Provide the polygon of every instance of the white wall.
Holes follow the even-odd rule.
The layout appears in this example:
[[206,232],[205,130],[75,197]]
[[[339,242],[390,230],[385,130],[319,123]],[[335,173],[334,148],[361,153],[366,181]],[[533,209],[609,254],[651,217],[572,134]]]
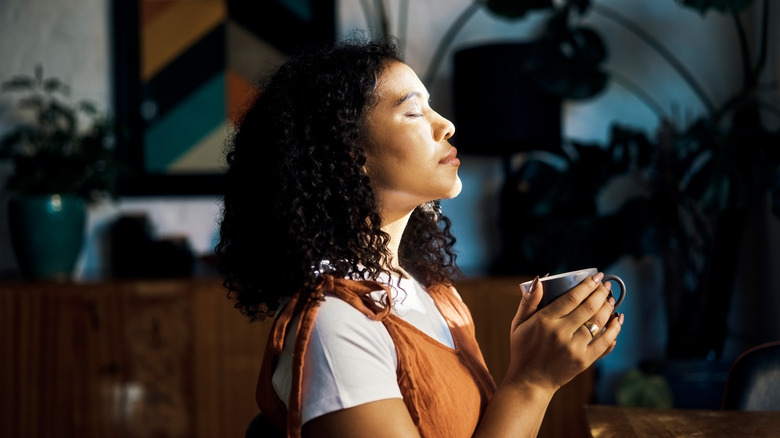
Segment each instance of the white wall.
[[[74,97],[92,99],[108,107],[112,99],[108,0],[0,0],[0,81],[18,73],[31,73],[37,63],[43,63],[45,71],[71,84]],[[728,20],[712,13],[704,17],[679,7],[675,0],[595,0],[599,4],[611,6],[648,29],[679,57],[700,81],[713,101],[722,102],[740,78],[733,30]],[[95,207],[89,214],[89,240],[78,271],[84,279],[105,273],[104,252],[100,243],[111,220],[122,211],[144,211],[150,215],[159,234],[187,234],[197,253],[208,253],[213,246],[219,208],[215,197],[174,199],[122,199],[118,204]],[[495,254],[497,237],[495,233],[496,192],[501,183],[501,168],[497,160],[464,158],[461,173],[465,187],[461,196],[443,205],[453,220],[462,267],[468,274],[482,274]],[[661,354],[664,337],[657,265],[653,260],[621,260],[614,267],[600,267],[622,276],[633,290],[623,309],[628,316],[621,344],[603,365],[607,378],[613,378],[641,358]],[[633,79],[655,97],[680,122],[702,112],[702,106],[676,73],[641,42],[613,23],[592,14],[585,21],[598,28],[610,48],[609,68]],[[605,141],[609,124],[618,120],[652,132],[658,119],[629,92],[613,84],[606,92],[590,100],[566,105],[564,121],[565,134],[571,138]],[[410,16],[406,38],[406,60],[420,75],[424,72],[444,29],[469,4],[468,0],[410,1]],[[541,13],[511,24],[479,11],[459,34],[453,47],[509,38],[525,38],[539,28]],[[777,271],[778,221],[766,220],[752,231],[773,230],[774,241],[753,238],[754,246],[745,248],[746,257],[760,257],[760,265]],[[451,71],[448,59],[431,87],[433,106],[448,118],[452,113],[449,91]],[[338,14],[341,33],[366,25],[359,0],[338,0]],[[15,267],[8,239],[5,198],[0,198],[0,272]],[[773,28],[769,76],[777,78],[780,67],[778,26]],[[737,296],[736,308],[743,316],[762,309],[760,302],[741,303]],[[769,291],[776,290],[780,281],[769,279],[760,284]],[[398,9],[398,0],[388,1],[393,15]],[[780,23],[778,8],[774,8],[773,23]],[[741,276],[751,278],[751,270],[741,269]],[[754,330],[778,330],[771,324]],[[602,397],[609,398],[609,388],[604,387]],[[7,124],[0,120],[0,133]]]

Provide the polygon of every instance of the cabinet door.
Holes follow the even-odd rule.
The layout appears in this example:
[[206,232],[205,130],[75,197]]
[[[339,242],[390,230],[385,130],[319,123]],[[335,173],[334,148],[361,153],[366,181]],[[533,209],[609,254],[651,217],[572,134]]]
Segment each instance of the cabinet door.
[[107,436],[122,437],[118,413],[114,408],[117,395],[116,389],[122,382],[122,345],[120,310],[109,285],[84,289],[69,285],[20,284],[0,287],[0,332],[3,338],[0,344],[0,374],[3,388],[0,392],[0,430],[11,432],[8,436],[21,437],[66,436]]
[[253,397],[269,323],[251,323],[235,309],[218,280],[158,280],[74,285],[70,284],[0,283],[0,428],[2,435],[18,438],[60,437],[99,438],[243,436],[246,426],[258,411]]

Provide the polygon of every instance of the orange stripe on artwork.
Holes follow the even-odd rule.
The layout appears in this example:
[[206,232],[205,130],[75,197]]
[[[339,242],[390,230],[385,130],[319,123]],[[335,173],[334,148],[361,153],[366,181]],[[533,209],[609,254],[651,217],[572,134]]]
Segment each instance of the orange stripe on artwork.
[[235,126],[257,91],[256,87],[243,77],[232,70],[228,70],[226,75],[227,81],[227,91],[226,95],[227,103],[227,114],[231,124]]
[[218,1],[179,1],[158,13],[146,24],[141,28],[141,76],[143,80],[147,81],[178,56],[215,27],[225,21],[227,12],[224,0]]

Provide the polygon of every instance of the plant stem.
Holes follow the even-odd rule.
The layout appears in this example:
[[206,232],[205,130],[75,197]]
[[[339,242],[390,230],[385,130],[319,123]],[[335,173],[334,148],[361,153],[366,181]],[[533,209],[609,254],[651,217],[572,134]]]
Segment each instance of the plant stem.
[[[761,38],[759,53],[755,67],[751,69],[750,62],[750,56],[747,44],[747,40],[743,26],[736,11],[731,13],[736,27],[740,44],[740,49],[743,67],[743,86],[736,94],[724,103],[714,116],[714,120],[718,120],[746,98],[750,96],[755,89],[757,85],[760,74],[765,66],[767,54],[768,23],[769,11],[769,1],[765,0],[763,10],[764,14],[762,19]],[[777,109],[769,105],[764,102],[763,108],[776,113]]]
[[770,10],[769,9],[770,5],[769,0],[765,0],[763,7],[763,17],[761,26],[760,47],[756,65],[753,71],[753,76],[751,79],[752,84],[757,84],[760,74],[765,66],[767,57],[768,34]]
[[610,8],[593,3],[591,3],[591,10],[598,14],[615,22],[633,33],[639,38],[651,47],[677,71],[688,84],[701,101],[711,116],[715,115],[715,107],[692,75],[678,59],[657,40],[641,28],[629,20]]
[[471,17],[484,3],[484,1],[476,0],[465,9],[449,27],[439,43],[427,70],[423,78],[423,82],[427,88],[430,86],[441,63],[447,49],[457,35],[460,30]]
[[737,12],[731,11],[731,16],[735,25],[737,32],[740,49],[743,74],[743,91],[751,88],[753,80],[750,63],[750,55],[744,28]]

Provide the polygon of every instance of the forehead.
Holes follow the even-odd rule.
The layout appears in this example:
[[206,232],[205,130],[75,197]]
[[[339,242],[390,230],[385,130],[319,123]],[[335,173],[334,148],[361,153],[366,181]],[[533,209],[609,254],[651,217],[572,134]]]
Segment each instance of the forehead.
[[398,61],[392,61],[383,70],[380,74],[377,81],[376,94],[380,101],[384,104],[394,105],[402,103],[398,101],[408,96],[411,92],[427,100],[427,90],[416,74],[410,67],[403,63]]

